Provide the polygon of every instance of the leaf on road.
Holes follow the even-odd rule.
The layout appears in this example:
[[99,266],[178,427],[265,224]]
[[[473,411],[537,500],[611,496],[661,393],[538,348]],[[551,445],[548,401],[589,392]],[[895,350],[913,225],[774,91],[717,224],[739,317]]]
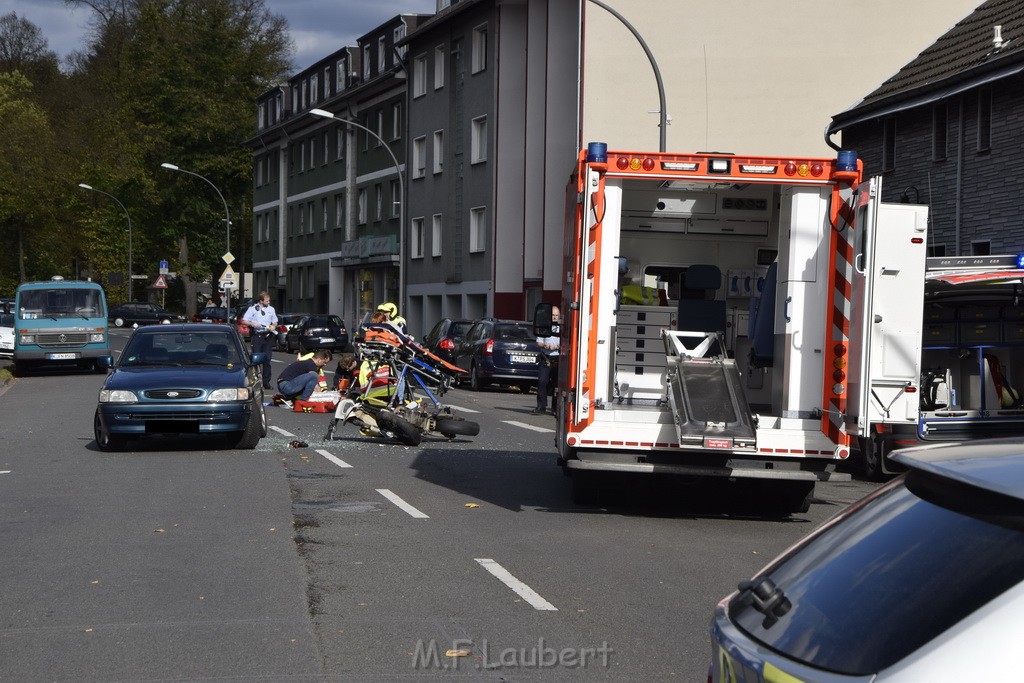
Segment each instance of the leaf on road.
[[479,504],[475,503],[467,503],[466,502],[465,507],[470,508],[476,508],[480,507]]
[[165,533],[165,529],[161,528],[159,528],[155,530],[154,529],[154,533]]
[[471,656],[471,652],[467,650],[463,649],[448,649],[445,654],[446,657],[466,657]]

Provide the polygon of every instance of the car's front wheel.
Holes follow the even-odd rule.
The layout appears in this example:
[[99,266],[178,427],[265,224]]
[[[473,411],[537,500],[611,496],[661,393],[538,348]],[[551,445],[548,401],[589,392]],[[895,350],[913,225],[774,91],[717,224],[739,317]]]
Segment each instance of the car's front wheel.
[[99,414],[99,410],[97,410],[94,417],[94,435],[98,448],[104,452],[116,452],[124,449],[127,440],[123,437],[111,435],[103,429]]
[[252,401],[252,408],[244,430],[238,439],[235,444],[235,448],[249,450],[254,449],[259,442],[261,437],[261,433],[265,428],[266,417],[263,405],[255,398]]

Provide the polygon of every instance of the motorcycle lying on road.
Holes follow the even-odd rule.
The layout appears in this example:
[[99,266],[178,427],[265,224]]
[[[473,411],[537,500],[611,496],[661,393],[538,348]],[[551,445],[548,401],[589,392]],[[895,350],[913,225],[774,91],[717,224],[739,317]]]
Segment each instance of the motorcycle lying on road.
[[361,386],[351,389],[338,403],[324,439],[332,441],[339,426],[348,423],[357,426],[364,435],[397,440],[405,445],[418,446],[424,435],[438,436],[453,440],[457,435],[474,436],[479,433],[479,424],[454,415],[450,407],[443,405],[439,399],[453,384],[463,370],[432,354],[410,338],[384,325],[370,325],[363,341],[357,346],[366,382]]

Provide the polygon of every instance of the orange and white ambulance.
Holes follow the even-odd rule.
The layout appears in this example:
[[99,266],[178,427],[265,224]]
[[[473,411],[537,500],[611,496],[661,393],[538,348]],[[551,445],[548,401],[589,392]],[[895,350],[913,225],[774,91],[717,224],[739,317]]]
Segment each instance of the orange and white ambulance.
[[[834,471],[858,436],[872,433],[879,421],[914,426],[918,418],[927,207],[880,203],[880,179],[865,180],[857,155],[843,151],[835,158],[774,157],[711,153],[611,152],[600,142],[581,152],[568,191],[564,257],[559,388],[556,398],[558,462],[574,480],[574,496],[581,502],[598,494],[607,472],[727,477],[756,495],[768,509],[805,510],[816,481],[850,476]],[[549,307],[540,305],[536,321],[542,332]]]

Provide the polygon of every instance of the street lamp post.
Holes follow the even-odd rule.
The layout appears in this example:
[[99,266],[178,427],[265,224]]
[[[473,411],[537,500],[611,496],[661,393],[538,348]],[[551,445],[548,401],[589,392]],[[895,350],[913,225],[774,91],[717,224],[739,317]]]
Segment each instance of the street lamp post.
[[[197,177],[203,180],[213,188],[222,201],[225,213],[226,233],[226,254],[230,254],[230,217],[227,203],[223,195],[214,183],[204,176],[199,174],[179,167],[179,166],[166,162],[161,164],[162,168],[183,173]],[[225,288],[226,302],[230,308],[230,288]]]
[[133,301],[133,266],[132,227],[130,216],[122,202],[112,195],[104,191],[95,188],[85,183],[79,183],[78,187],[82,189],[99,193],[108,197],[117,203],[124,212],[128,223],[128,301]]
[[375,132],[369,128],[351,120],[339,117],[328,111],[317,108],[308,110],[311,115],[328,119],[336,119],[347,125],[365,131],[379,141],[390,156],[393,162],[399,182],[399,262],[399,282],[398,293],[401,300],[401,310],[405,310],[404,292],[405,288],[405,275],[404,271],[405,259],[404,218],[405,185],[401,166],[389,144],[385,141]]

